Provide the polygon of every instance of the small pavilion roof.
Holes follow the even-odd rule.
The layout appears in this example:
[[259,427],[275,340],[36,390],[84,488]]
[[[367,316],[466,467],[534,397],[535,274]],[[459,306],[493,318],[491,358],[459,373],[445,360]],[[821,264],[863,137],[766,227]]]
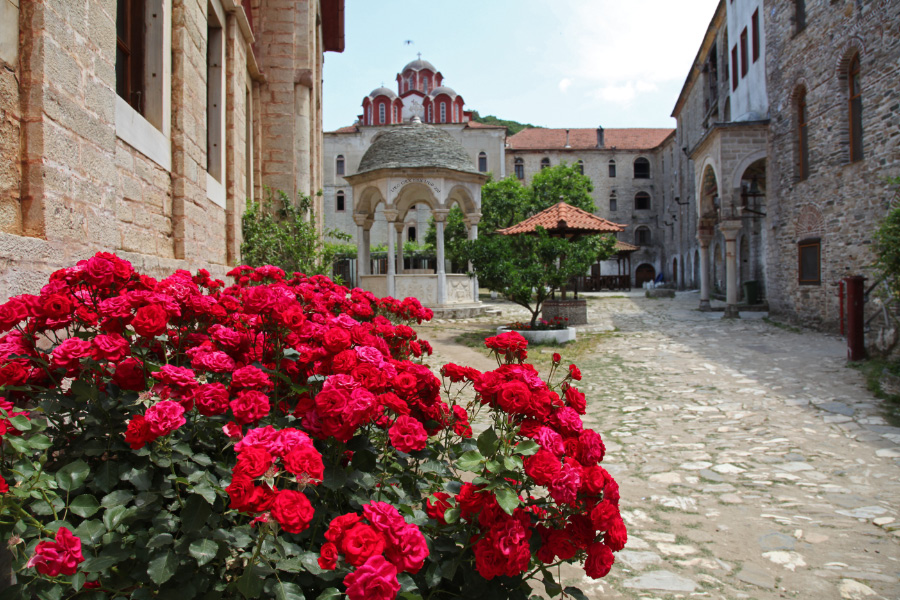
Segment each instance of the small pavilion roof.
[[555,205],[528,218],[517,224],[507,228],[498,230],[497,233],[505,235],[512,235],[534,233],[537,227],[542,227],[553,236],[567,236],[623,232],[626,226],[614,223],[586,211],[563,202],[559,202]]
[[623,241],[617,240],[615,246],[616,252],[627,253],[634,252],[640,250],[640,247],[631,244]]

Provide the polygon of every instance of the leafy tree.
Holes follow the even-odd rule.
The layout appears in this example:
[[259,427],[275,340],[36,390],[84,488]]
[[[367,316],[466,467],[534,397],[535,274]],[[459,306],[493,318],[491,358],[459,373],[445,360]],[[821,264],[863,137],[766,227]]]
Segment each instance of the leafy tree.
[[275,265],[289,273],[300,272],[308,275],[319,274],[330,275],[333,261],[341,249],[336,244],[323,244],[323,237],[343,241],[349,240],[350,236],[335,229],[325,230],[321,236],[316,227],[316,220],[311,197],[298,192],[296,202],[292,202],[285,192],[266,189],[266,200],[264,204],[248,201],[248,208],[242,216],[243,242],[241,246],[242,262],[250,266]]
[[532,128],[539,128],[541,127],[530,124],[526,124],[511,120],[501,119],[492,115],[481,117],[477,111],[472,111],[472,120],[480,123],[503,126],[507,128],[507,135],[513,135],[525,129]]
[[561,201],[591,212],[594,208],[591,181],[574,167],[563,164],[542,171],[534,176],[531,186],[525,187],[514,177],[485,184],[482,189],[482,227],[479,239],[463,244],[465,257],[471,261],[480,283],[532,312],[531,325],[535,324],[545,301],[573,277],[584,274],[594,261],[607,259],[614,254],[615,239],[611,236],[585,236],[571,239],[553,238],[540,228],[536,235],[507,236],[495,233],[497,229],[509,227]]
[[[874,236],[874,250],[877,257],[875,267],[879,274],[885,281],[895,299],[900,300],[900,204],[896,204],[887,214],[881,222]],[[888,180],[889,185],[896,191],[896,196],[900,198],[900,176]]]

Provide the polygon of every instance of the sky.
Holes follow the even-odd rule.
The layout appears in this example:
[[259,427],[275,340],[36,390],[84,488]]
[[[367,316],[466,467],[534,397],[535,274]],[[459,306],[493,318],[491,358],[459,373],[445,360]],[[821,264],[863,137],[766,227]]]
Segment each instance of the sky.
[[345,52],[324,54],[324,127],[327,132],[353,123],[361,111],[362,98],[382,84],[396,91],[396,74],[419,53],[444,75],[444,83],[463,96],[467,110],[546,127],[675,127],[671,112],[719,0],[345,0]]

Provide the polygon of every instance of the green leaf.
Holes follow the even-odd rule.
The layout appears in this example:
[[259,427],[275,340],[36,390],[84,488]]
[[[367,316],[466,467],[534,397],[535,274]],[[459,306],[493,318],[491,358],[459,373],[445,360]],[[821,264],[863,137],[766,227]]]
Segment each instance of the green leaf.
[[262,593],[264,585],[264,579],[254,574],[250,568],[247,568],[237,582],[237,588],[246,598],[256,598]]
[[192,487],[192,492],[197,495],[201,496],[210,506],[214,505],[216,497],[216,491],[207,483],[205,482]]
[[85,520],[74,530],[74,534],[81,538],[82,542],[92,546],[97,544],[100,540],[104,533],[106,533],[106,529],[100,521],[96,520]]
[[445,511],[444,518],[447,523],[450,524],[456,523],[460,517],[461,511],[459,508],[450,508]]
[[196,559],[199,566],[202,566],[214,559],[219,549],[218,544],[212,540],[208,539],[199,539],[192,542],[189,547],[189,553]]
[[114,506],[106,509],[103,516],[103,523],[108,531],[114,531],[123,521],[127,516],[128,508],[120,505],[118,506]]
[[181,527],[184,532],[189,533],[199,531],[205,524],[212,511],[210,506],[203,496],[195,494],[190,496],[181,512]]
[[75,514],[83,518],[87,518],[95,514],[100,509],[100,505],[95,497],[89,494],[84,494],[73,499],[69,505],[69,509]]
[[521,442],[515,447],[515,452],[522,456],[529,456],[535,454],[541,447],[534,441],[529,439]]
[[80,459],[65,466],[56,472],[56,481],[60,488],[66,492],[70,492],[81,487],[90,473],[90,469],[87,463]]
[[569,586],[564,589],[565,594],[577,600],[589,600],[582,590],[576,587]]
[[516,456],[509,456],[503,458],[503,464],[504,468],[511,471],[515,471],[519,470],[523,468],[523,463],[522,459]]
[[[122,475],[121,479],[130,483],[139,491],[145,491],[149,490],[152,484],[152,474],[150,470],[139,470],[135,468]],[[168,463],[164,468],[168,468]]]
[[153,536],[147,543],[147,548],[154,548],[161,547],[167,545],[172,544],[174,538],[172,534],[168,533],[160,533]]
[[338,465],[333,466],[326,466],[322,485],[328,489],[334,491],[339,490],[345,486],[347,481],[347,476],[345,470]]
[[456,462],[457,468],[467,471],[477,472],[484,458],[482,454],[476,450],[472,450],[465,453],[458,458]]
[[32,424],[30,420],[26,417],[22,415],[13,417],[8,420],[13,426],[17,430],[21,432],[28,431],[32,429]]
[[125,506],[134,498],[134,494],[125,490],[117,490],[104,496],[101,501],[101,506],[108,508],[119,506]]
[[18,452],[24,454],[29,454],[31,451],[30,443],[22,438],[15,436],[10,436],[3,439],[7,442]]
[[412,592],[404,592],[399,594],[398,598],[405,600],[423,600],[422,595]]
[[293,583],[284,582],[278,581],[274,588],[274,592],[276,600],[305,600],[305,596],[300,587]]
[[101,491],[108,493],[115,488],[119,481],[119,470],[117,462],[107,461],[102,463],[96,471],[93,480],[94,485]]
[[191,454],[191,459],[198,464],[202,466],[208,466],[212,465],[212,461],[208,455],[201,453]]
[[499,440],[493,428],[489,428],[480,434],[477,440],[477,446],[482,455],[486,457],[494,454],[499,446]]
[[341,592],[336,588],[326,588],[319,596],[317,596],[316,600],[331,600],[343,598]]
[[495,490],[495,494],[498,504],[506,513],[511,515],[520,502],[517,494],[511,488],[504,486]]
[[43,434],[40,434],[29,437],[28,443],[33,450],[43,450],[51,447],[52,443],[49,437]]
[[84,584],[86,577],[84,572],[78,571],[72,578],[71,583],[73,588],[76,592],[80,590]]
[[178,559],[174,552],[170,551],[164,551],[153,558],[149,561],[147,572],[153,582],[160,585],[169,580],[174,574],[178,564]]
[[100,573],[121,562],[123,557],[111,554],[100,554],[99,556],[87,558],[85,562],[81,564],[79,568],[89,573]]
[[314,552],[305,552],[300,555],[299,559],[304,569],[314,575],[321,574],[323,570],[318,563],[318,555]]

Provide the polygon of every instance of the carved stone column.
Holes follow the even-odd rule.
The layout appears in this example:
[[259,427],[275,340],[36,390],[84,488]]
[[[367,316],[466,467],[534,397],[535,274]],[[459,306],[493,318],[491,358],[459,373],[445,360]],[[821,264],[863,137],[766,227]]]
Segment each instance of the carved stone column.
[[742,227],[741,221],[727,221],[720,224],[719,228],[725,237],[726,245],[726,307],[724,318],[740,318],[739,312],[737,307],[738,297],[737,247],[736,242],[737,235]]
[[384,213],[387,223],[387,293],[389,297],[394,297],[396,293],[395,268],[395,236],[391,234],[391,226],[395,223],[397,216],[397,211],[385,208]]
[[403,238],[403,232],[405,224],[399,221],[395,223],[395,225],[397,240],[397,252],[398,256],[397,261],[397,274],[403,274],[404,270]]
[[[468,240],[473,241],[478,238],[478,226],[482,215],[479,213],[473,213],[466,216],[469,225],[468,232]],[[477,303],[479,300],[479,284],[477,274],[471,278],[473,287],[473,301]],[[468,263],[468,271],[473,272],[473,266],[470,260]]]
[[437,293],[437,303],[441,306],[445,304],[447,300],[446,285],[446,275],[444,251],[444,226],[449,210],[445,209],[434,209],[433,214],[436,230]]
[[713,236],[715,224],[715,219],[701,218],[698,224],[698,231],[697,238],[700,244],[700,296],[699,311],[711,311],[710,298],[710,254],[709,247]]
[[360,276],[368,274],[368,264],[366,258],[368,243],[368,230],[366,227],[367,215],[358,213],[353,215],[353,219],[357,226],[357,233],[356,237],[357,247],[357,270],[356,285],[360,287]]

